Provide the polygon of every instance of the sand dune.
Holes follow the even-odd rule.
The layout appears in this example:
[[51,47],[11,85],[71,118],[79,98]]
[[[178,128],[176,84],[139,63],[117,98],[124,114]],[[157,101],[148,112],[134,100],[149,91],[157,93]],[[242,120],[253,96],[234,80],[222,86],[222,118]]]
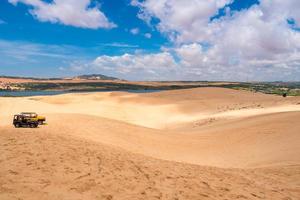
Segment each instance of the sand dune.
[[[217,126],[211,125],[204,127],[196,127],[190,128],[189,132],[164,131],[163,133],[159,130],[145,128],[117,121],[96,117],[84,115],[50,115],[50,125],[44,128],[42,132],[58,133],[88,140],[118,147],[132,152],[166,160],[209,166],[243,168],[267,166],[270,165],[293,164],[300,162],[300,150],[299,146],[300,136],[299,132],[300,128],[300,112],[290,112],[286,113],[273,114],[236,120],[231,120],[220,123],[219,121]],[[69,124],[64,124],[61,122],[69,122]],[[76,129],[73,128],[76,123]]]
[[171,91],[147,94],[136,94],[120,92],[90,93],[92,94],[70,94],[46,97],[38,97],[18,98],[6,98],[2,100],[2,107],[0,106],[7,118],[11,120],[11,114],[26,110],[34,110],[40,113],[75,113],[99,116],[145,127],[160,129],[172,128],[185,123],[216,117],[236,116],[243,115],[244,117],[253,115],[280,112],[300,110],[300,98],[283,98],[278,96],[262,94],[218,88],[202,88],[198,89],[194,89]]
[[[120,92],[114,92],[79,94],[70,94],[46,97],[0,98],[1,119],[0,124],[0,164],[0,199],[170,199],[299,199],[300,195],[300,97],[284,98],[277,96],[218,88],[201,88],[197,89],[182,90],[143,94],[135,94]],[[47,116],[48,124],[37,129],[16,129],[11,126],[12,115],[22,111],[34,111]]]
[[29,130],[15,132],[10,130],[0,136],[1,145],[0,194],[0,199],[30,199],[34,200],[45,199],[261,199],[297,199],[300,193],[298,188],[300,175],[300,171],[298,166],[275,167],[249,170],[237,169],[225,169],[200,166],[159,160],[109,147],[94,143],[63,136],[44,133],[38,134]]

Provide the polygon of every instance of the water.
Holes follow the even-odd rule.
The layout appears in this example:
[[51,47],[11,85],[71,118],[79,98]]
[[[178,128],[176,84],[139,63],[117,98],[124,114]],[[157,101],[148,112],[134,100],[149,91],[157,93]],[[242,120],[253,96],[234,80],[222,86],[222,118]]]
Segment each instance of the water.
[[[80,93],[97,92],[111,92],[109,91],[79,91],[81,92],[75,91],[0,91],[0,97],[20,97],[39,96],[49,96],[62,94],[75,93]],[[137,93],[148,93],[162,91],[160,90],[127,90],[124,92]]]

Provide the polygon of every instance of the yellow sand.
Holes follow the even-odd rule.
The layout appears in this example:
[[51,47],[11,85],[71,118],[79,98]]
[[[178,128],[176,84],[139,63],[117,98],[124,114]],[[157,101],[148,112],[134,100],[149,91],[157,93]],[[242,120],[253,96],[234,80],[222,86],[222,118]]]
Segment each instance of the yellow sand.
[[[0,98],[0,199],[153,199],[300,199],[300,97],[284,97],[218,88],[202,88],[195,89],[170,91],[142,94],[134,94],[122,92],[113,92],[63,95],[42,97]],[[26,111],[34,111],[47,117],[48,125],[35,129],[16,129],[11,125],[13,114]]]

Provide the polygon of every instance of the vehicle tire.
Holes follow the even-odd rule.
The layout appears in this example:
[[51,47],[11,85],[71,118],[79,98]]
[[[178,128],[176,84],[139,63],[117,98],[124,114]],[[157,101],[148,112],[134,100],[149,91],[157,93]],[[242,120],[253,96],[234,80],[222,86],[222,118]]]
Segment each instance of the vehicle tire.
[[20,128],[20,124],[17,123],[13,126],[15,126],[15,128]]

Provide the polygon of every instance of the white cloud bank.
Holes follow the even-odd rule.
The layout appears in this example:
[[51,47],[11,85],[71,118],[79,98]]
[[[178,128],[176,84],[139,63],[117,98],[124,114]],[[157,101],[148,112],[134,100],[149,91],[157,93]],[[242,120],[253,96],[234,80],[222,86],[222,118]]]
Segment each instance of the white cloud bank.
[[50,3],[46,3],[45,1],[39,0],[8,0],[11,4],[17,5],[17,3],[22,3],[33,7],[29,12],[34,16],[40,21],[44,22],[59,23],[66,25],[84,28],[96,29],[100,28],[104,28],[108,29],[116,27],[116,25],[108,20],[104,13],[100,11],[98,7],[90,7],[91,3],[91,0],[54,0]]
[[[299,27],[300,21],[300,0],[261,0],[259,5],[254,5],[250,8],[239,11],[232,11],[226,6],[233,2],[233,0],[213,0],[209,1],[197,0],[186,1],[168,0],[148,0],[142,1],[132,0],[131,5],[139,7],[140,11],[138,17],[146,21],[150,26],[153,19],[159,19],[159,23],[154,25],[161,33],[166,35],[175,46],[171,48],[161,48],[163,49],[161,54],[166,53],[173,58],[172,65],[161,62],[157,62],[160,67],[156,67],[152,72],[159,74],[161,69],[165,70],[166,68],[173,72],[176,64],[176,73],[165,73],[163,79],[188,79],[199,80],[203,79],[214,80],[294,80],[300,81],[300,32],[295,27]],[[211,20],[214,15],[218,14],[218,10],[225,7],[226,12],[225,16]],[[146,71],[152,69],[151,65],[138,66]],[[108,63],[99,63],[99,68],[104,67]],[[289,20],[294,22],[294,29],[287,21]],[[123,56],[114,59],[120,61]],[[135,55],[131,55],[131,59],[134,59]],[[135,57],[141,57],[139,54]]]
[[[161,53],[151,54],[126,54],[119,56],[100,56],[88,67],[96,70],[114,73],[124,78],[143,80],[143,79],[164,80],[230,80],[249,81],[253,80],[264,81],[282,80],[295,81],[300,81],[300,32],[292,28],[287,20],[295,21],[293,26],[298,26],[300,22],[300,0],[261,0],[259,5],[254,5],[250,8],[239,11],[231,11],[227,6],[234,0],[213,0],[209,1],[197,0],[186,1],[168,0],[148,0],[142,1],[132,0],[131,4],[140,8],[138,17],[144,20],[150,25],[153,18],[159,19],[159,23],[154,26],[171,40],[175,46],[168,48],[161,47]],[[225,7],[226,15],[211,21],[212,17],[218,14],[218,10]]]
[[[133,0],[131,4],[140,8],[139,16],[149,24],[153,18],[158,18],[160,21],[157,26],[158,30],[167,35],[170,40],[174,42],[175,46],[174,50],[179,58],[183,74],[191,73],[199,75],[198,78],[213,79],[250,80],[300,80],[300,32],[292,29],[286,20],[294,20],[295,26],[299,26],[300,20],[300,1],[296,0],[261,0],[259,5],[254,5],[248,9],[237,11],[230,11],[229,7],[225,7],[226,15],[211,22],[211,18],[217,14],[219,10],[233,1],[227,0],[217,0],[209,1],[193,0],[188,3],[182,1],[170,0],[148,0],[141,2]],[[186,76],[196,78],[197,76]]]
[[[253,80],[264,81],[280,80],[295,81],[300,81],[300,32],[294,29],[300,22],[300,2],[296,0],[261,0],[259,5],[254,5],[250,8],[239,11],[231,11],[227,6],[234,0],[213,0],[209,1],[193,0],[186,2],[174,0],[148,0],[142,1],[132,0],[131,5],[136,6],[141,10],[137,16],[153,27],[152,19],[159,19],[159,23],[154,25],[161,33],[166,35],[175,46],[168,48],[161,47],[161,52],[148,54],[143,53],[127,54],[116,56],[100,56],[91,63],[83,66],[73,67],[79,70],[91,70],[118,75],[122,78],[142,80],[229,80],[249,81]],[[225,16],[211,20],[218,12],[218,10],[225,7]],[[289,24],[287,20],[294,21],[293,25]]]
[[79,63],[74,63],[71,67],[72,71],[82,72],[87,71],[100,72],[104,72],[110,75],[117,75],[122,78],[130,79],[135,80],[159,80],[165,77],[166,74],[172,72],[170,71],[176,72],[178,65],[174,60],[173,56],[168,52],[161,52],[163,53],[143,54],[126,54],[119,56],[105,56],[107,55],[100,56],[91,63],[85,64]]

